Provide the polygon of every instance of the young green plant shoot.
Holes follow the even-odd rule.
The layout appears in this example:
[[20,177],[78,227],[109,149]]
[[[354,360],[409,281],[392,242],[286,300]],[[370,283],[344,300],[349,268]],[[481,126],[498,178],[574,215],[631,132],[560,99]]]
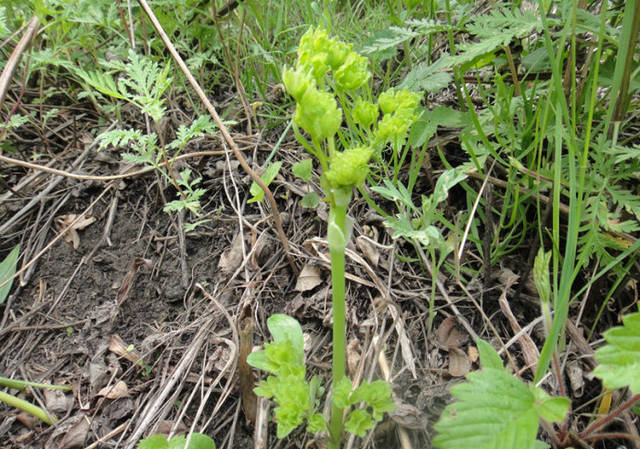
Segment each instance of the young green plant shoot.
[[[333,344],[332,373],[333,389],[329,429],[329,449],[340,448],[343,429],[360,437],[382,419],[383,413],[395,409],[389,384],[380,380],[355,387],[345,374],[345,248],[351,236],[353,221],[347,214],[353,190],[363,184],[368,175],[370,160],[381,160],[382,151],[389,143],[394,150],[404,142],[407,132],[416,119],[420,96],[408,90],[390,89],[379,95],[377,103],[371,99],[371,75],[368,59],[353,51],[351,45],[330,37],[323,28],[308,30],[301,39],[295,68],[285,68],[282,75],[287,92],[295,99],[297,105],[293,119],[296,137],[306,150],[316,158],[321,168],[321,184],[330,208],[327,236],[330,251],[333,304]],[[316,413],[316,395],[320,390],[317,379],[306,384],[302,348],[302,333],[297,322],[292,318],[276,315],[267,322],[275,341],[248,359],[249,364],[273,373],[255,391],[262,396],[273,397],[278,405],[275,412],[280,438],[307,419],[307,430],[313,432],[327,428],[323,417]],[[284,332],[280,329],[284,322],[293,332]],[[350,409],[364,401],[366,408]],[[305,396],[292,396],[294,391]],[[304,401],[294,399],[305,397]]]

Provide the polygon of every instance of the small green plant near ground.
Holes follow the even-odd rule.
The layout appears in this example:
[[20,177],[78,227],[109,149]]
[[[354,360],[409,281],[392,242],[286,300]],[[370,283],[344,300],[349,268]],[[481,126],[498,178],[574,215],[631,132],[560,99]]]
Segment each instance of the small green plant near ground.
[[[200,116],[193,121],[190,126],[181,125],[177,131],[175,139],[166,145],[160,141],[159,122],[164,116],[165,111],[163,95],[171,83],[171,79],[168,75],[169,65],[162,68],[156,63],[145,57],[130,51],[128,63],[111,64],[113,70],[126,74],[116,80],[110,73],[78,70],[77,75],[89,85],[105,96],[132,104],[151,117],[158,132],[144,133],[133,128],[107,131],[98,136],[101,149],[109,146],[116,147],[129,147],[134,151],[121,154],[124,160],[152,168],[177,189],[178,199],[167,202],[164,208],[165,212],[188,210],[197,218],[202,216],[200,199],[206,190],[197,187],[202,178],[193,179],[191,170],[187,168],[181,171],[177,177],[173,174],[173,164],[188,143],[193,139],[215,131],[215,124],[206,116]],[[185,226],[187,232],[205,221],[199,220]]]
[[170,439],[161,434],[155,434],[141,440],[138,444],[137,448],[140,449],[216,449],[215,441],[208,436],[200,433],[193,433],[190,435],[188,447],[187,444],[187,437],[183,436],[175,436]]
[[[396,152],[404,142],[409,129],[416,119],[420,96],[406,89],[388,89],[380,94],[376,103],[372,101],[371,75],[368,59],[353,51],[351,45],[330,37],[324,29],[312,28],[301,38],[295,68],[284,68],[282,77],[287,91],[297,102],[293,120],[296,137],[306,150],[316,158],[322,170],[321,184],[330,206],[327,236],[331,259],[333,307],[333,339],[331,417],[329,425],[329,448],[340,448],[343,429],[360,436],[382,419],[383,413],[394,409],[389,385],[381,381],[354,386],[345,374],[345,249],[351,235],[353,220],[346,214],[353,190],[364,182],[369,172],[368,162],[373,159],[383,164],[383,149],[391,144],[393,165],[397,167],[402,156]],[[277,316],[269,323],[275,343],[268,343],[264,351],[250,357],[247,362],[275,374],[255,390],[258,394],[274,398],[277,403],[278,436],[284,436],[307,419],[307,430],[314,432],[326,427],[324,420],[316,411],[317,381],[305,382],[301,331],[294,319]],[[309,162],[296,167],[297,176],[309,177]],[[343,417],[345,410],[364,401],[368,409],[352,409],[344,422]],[[295,402],[292,389],[308,400]],[[289,331],[278,328],[286,322]],[[343,115],[348,127],[342,129]],[[305,137],[299,128],[310,137]]]

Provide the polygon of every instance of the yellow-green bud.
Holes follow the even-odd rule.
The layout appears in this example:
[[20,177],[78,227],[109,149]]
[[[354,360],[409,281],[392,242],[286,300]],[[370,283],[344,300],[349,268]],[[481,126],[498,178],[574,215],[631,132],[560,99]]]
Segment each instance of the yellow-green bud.
[[412,112],[418,105],[420,101],[420,95],[410,91],[406,88],[400,91],[395,88],[391,88],[379,95],[378,102],[381,110],[386,114],[392,113],[401,109],[408,110]]
[[380,144],[388,142],[395,138],[404,137],[405,134],[418,117],[415,114],[406,110],[399,110],[391,114],[385,114],[379,122],[375,132],[375,139],[376,144]]
[[353,113],[353,118],[355,122],[365,128],[369,127],[375,122],[378,117],[378,105],[369,102],[364,100],[360,97],[358,97],[355,102],[352,113]]
[[548,304],[551,297],[551,289],[549,277],[549,264],[551,259],[552,253],[551,251],[545,253],[541,246],[534,260],[533,275],[534,283],[538,292],[540,299],[543,304]]
[[330,66],[332,70],[335,70],[345,63],[345,61],[352,50],[353,47],[352,44],[347,44],[341,41],[335,39],[330,41],[327,51],[328,57],[327,62]]
[[372,74],[368,71],[368,59],[354,52],[349,53],[344,62],[334,73],[334,78],[338,87],[345,90],[356,89],[365,84]]
[[298,103],[294,118],[296,125],[302,128],[311,135],[313,139],[328,138],[333,137],[341,125],[342,119],[342,111],[337,108],[337,103],[334,97],[328,92],[321,91],[314,87],[311,87],[306,90]]
[[313,80],[309,73],[301,68],[294,69],[286,67],[283,71],[282,76],[283,82],[287,92],[298,102],[307,89],[311,86],[313,86]]
[[330,158],[329,169],[325,174],[328,183],[332,188],[349,187],[354,187],[363,183],[368,173],[368,167],[367,165],[373,154],[373,150],[369,147],[354,147],[341,152],[334,153]]

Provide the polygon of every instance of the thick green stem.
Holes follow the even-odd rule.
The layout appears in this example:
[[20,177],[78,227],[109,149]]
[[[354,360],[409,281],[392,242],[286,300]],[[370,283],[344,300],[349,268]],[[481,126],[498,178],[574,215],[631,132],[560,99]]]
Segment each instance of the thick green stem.
[[52,421],[47,414],[43,409],[29,402],[16,397],[8,393],[0,392],[0,401],[26,412],[40,419],[49,425],[53,425]]
[[[346,213],[351,194],[351,190],[347,191],[332,191],[328,234],[328,238],[331,260],[333,308],[333,345],[332,372],[334,388],[345,375],[345,341],[346,333],[345,310],[345,248],[349,238],[351,229]],[[329,449],[339,449],[341,440],[343,425],[343,409],[332,403],[330,425]]]

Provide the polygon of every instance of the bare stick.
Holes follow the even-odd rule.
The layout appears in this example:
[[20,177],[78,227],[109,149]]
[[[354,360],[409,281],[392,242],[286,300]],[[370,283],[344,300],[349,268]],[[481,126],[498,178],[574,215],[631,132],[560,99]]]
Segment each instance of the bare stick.
[[22,55],[33,38],[37,29],[39,23],[38,18],[34,16],[30,21],[25,32],[15,48],[5,66],[5,67],[0,76],[0,108],[1,108],[7,93],[9,84],[15,70]]

